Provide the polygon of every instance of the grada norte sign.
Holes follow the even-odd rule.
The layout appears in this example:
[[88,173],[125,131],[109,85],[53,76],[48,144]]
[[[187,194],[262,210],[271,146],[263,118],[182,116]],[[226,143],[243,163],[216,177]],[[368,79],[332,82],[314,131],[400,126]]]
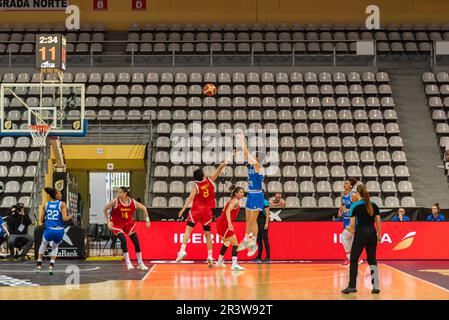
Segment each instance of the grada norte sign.
[[22,10],[26,11],[27,10],[31,11],[58,10],[65,10],[68,5],[69,7],[69,0],[0,0],[0,11],[13,11]]

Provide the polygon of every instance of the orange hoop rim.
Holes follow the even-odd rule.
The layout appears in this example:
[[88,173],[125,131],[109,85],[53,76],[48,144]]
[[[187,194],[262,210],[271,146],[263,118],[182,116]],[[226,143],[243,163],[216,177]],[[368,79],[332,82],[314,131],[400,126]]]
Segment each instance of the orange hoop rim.
[[31,130],[37,131],[40,132],[44,132],[48,131],[51,127],[50,125],[46,124],[38,124],[36,125],[30,125],[27,127]]

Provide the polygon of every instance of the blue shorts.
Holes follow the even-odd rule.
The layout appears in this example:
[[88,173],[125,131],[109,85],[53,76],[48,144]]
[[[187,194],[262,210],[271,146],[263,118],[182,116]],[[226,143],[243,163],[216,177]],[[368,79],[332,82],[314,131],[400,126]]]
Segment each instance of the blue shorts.
[[61,243],[63,239],[64,235],[64,229],[57,229],[59,230],[51,229],[45,229],[44,232],[43,236],[47,242],[51,242],[52,241],[57,244]]
[[265,200],[263,192],[257,192],[251,193],[253,192],[248,192],[247,194],[246,209],[253,210],[263,211],[264,209],[264,200]]

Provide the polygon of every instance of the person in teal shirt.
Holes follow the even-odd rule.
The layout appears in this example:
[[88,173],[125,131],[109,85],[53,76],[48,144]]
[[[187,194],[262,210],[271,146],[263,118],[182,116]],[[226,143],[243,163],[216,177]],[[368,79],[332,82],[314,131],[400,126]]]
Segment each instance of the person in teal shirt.
[[[258,228],[258,234],[257,241],[259,249],[257,257],[252,261],[259,263],[270,263],[270,247],[268,235],[268,231],[270,216],[269,207],[270,209],[270,203],[266,198],[264,201],[264,209],[260,213],[257,220]],[[265,259],[262,260],[262,256],[264,247],[266,254]]]

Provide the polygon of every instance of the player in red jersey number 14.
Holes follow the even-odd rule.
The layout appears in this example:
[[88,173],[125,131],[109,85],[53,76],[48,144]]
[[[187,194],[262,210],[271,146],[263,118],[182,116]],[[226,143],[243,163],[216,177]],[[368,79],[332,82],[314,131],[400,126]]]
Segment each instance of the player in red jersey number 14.
[[[134,269],[129,256],[127,244],[127,239],[125,235],[127,235],[134,245],[138,263],[137,267],[142,270],[148,270],[148,267],[143,263],[139,240],[135,230],[136,225],[133,216],[137,208],[143,211],[146,217],[146,227],[149,228],[150,224],[149,215],[146,207],[132,198],[127,187],[120,187],[116,193],[116,198],[114,199],[104,207],[104,214],[109,228],[117,237],[120,241],[128,271]],[[109,219],[108,211],[110,211],[110,217]]]

